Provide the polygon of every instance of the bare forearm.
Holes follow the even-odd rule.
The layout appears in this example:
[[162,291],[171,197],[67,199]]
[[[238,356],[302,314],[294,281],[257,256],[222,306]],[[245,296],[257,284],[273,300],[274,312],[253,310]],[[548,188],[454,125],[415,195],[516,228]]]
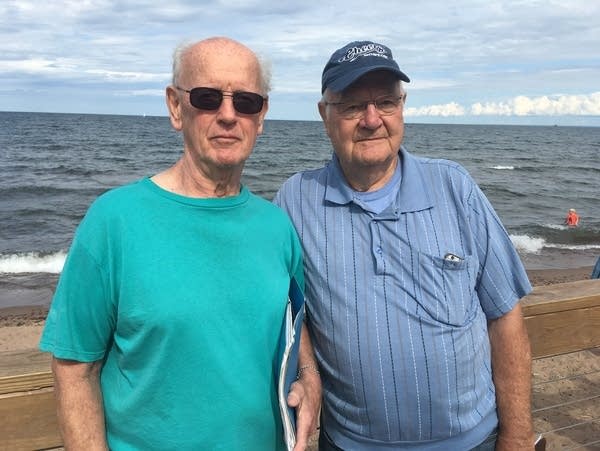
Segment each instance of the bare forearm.
[[299,375],[299,380],[303,382],[310,397],[316,404],[316,411],[320,409],[321,390],[322,392],[320,375],[309,334],[306,325],[303,325],[301,335],[301,340],[299,352],[299,368],[303,369]]
[[102,397],[99,381],[100,362],[86,364],[77,362],[54,359],[52,365],[55,381],[55,394],[57,402],[57,412],[59,424],[64,444],[65,450],[108,450],[106,439]]
[[[307,326],[303,325],[302,329],[299,356],[299,368],[301,371],[298,375],[299,380],[304,384],[308,397],[313,401],[314,413],[316,417],[320,409],[320,405],[322,390],[321,378]],[[316,428],[317,421],[314,417],[314,428]]]
[[314,372],[318,371],[318,366],[314,354],[312,344],[308,330],[306,325],[303,325],[301,332],[301,339],[300,344],[298,361],[299,367],[308,367]]
[[519,304],[512,311],[503,317],[490,322],[489,329],[492,357],[492,372],[496,391],[497,407],[499,419],[499,432],[496,450],[533,450],[533,429],[531,413],[531,354],[529,341]]
[[321,381],[310,338],[306,325],[303,325],[302,329],[299,353],[299,366],[300,370],[297,381],[293,384],[288,399],[288,404],[296,409],[297,417],[296,428],[296,435],[297,441],[294,451],[300,451],[306,449],[308,439],[316,430],[317,426],[321,400]]

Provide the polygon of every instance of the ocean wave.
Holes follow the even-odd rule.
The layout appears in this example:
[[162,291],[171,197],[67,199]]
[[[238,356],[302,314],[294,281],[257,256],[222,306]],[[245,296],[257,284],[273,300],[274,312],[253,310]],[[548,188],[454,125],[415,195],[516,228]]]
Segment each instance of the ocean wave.
[[550,229],[557,230],[570,230],[570,228],[568,226],[559,224],[543,224],[543,227]]
[[526,253],[538,253],[544,248],[546,244],[546,239],[538,237],[533,237],[526,235],[510,235],[510,239],[517,250]]
[[545,248],[559,249],[564,250],[569,250],[584,251],[600,249],[600,244],[593,243],[579,244],[567,243],[563,244],[555,243],[549,243],[545,238],[526,235],[510,235],[510,239],[517,250],[524,253],[538,253]]
[[565,244],[556,244],[550,243],[545,245],[545,247],[550,248],[562,249],[567,250],[580,250],[580,251],[600,249],[600,244],[583,244],[579,245]]
[[492,166],[491,169],[500,170],[513,170],[516,168],[513,166],[508,166],[498,165],[496,166]]
[[22,273],[52,273],[57,274],[61,272],[66,258],[66,252],[59,251],[54,253],[46,254],[34,252],[15,254],[0,254],[0,273],[9,273],[13,274]]

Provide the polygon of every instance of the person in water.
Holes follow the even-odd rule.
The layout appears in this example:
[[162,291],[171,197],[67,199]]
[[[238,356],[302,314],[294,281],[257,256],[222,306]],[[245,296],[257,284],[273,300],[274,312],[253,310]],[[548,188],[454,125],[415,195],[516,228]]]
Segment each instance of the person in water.
[[571,208],[572,209],[569,209],[568,213],[565,219],[565,225],[569,226],[570,227],[574,227],[578,226],[580,218],[575,209]]

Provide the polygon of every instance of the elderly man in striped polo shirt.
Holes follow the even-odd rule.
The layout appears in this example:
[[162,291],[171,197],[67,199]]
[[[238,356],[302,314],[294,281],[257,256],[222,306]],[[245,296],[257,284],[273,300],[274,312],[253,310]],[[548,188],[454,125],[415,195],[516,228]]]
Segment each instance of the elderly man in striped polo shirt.
[[320,450],[527,450],[533,450],[533,433],[530,406],[530,348],[518,300],[532,290],[528,278],[508,235],[488,200],[463,167],[455,162],[414,157],[401,146],[403,135],[403,108],[406,95],[401,82],[410,80],[399,68],[389,48],[376,42],[353,42],[334,52],[322,74],[322,100],[317,105],[335,153],[326,167],[293,175],[282,187],[274,200],[289,213],[301,238],[305,254],[306,291],[310,328],[321,372],[324,396],[321,427]]

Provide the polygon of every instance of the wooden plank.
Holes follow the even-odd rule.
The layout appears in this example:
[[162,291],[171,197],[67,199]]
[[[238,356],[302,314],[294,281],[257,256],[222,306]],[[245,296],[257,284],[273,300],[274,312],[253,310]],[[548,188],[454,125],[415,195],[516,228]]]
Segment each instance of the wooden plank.
[[0,449],[20,451],[21,450],[33,450],[60,447],[62,443],[58,429],[53,389],[43,389],[32,392],[0,396],[0,418],[2,418],[0,438]]
[[563,311],[592,307],[600,305],[600,279],[589,279],[580,281],[541,286],[534,287],[533,292],[521,299],[521,304],[523,308],[523,313],[525,317],[538,315],[548,313],[555,313]]
[[11,393],[34,390],[53,386],[53,378],[50,368],[50,355],[46,353],[42,353],[36,350],[28,351],[13,351],[0,353],[0,394],[4,394]]
[[52,372],[43,372],[41,373],[33,373],[10,376],[0,378],[0,395],[9,393],[22,392],[53,387],[54,383]]
[[532,356],[537,358],[572,352],[600,346],[600,304],[594,307],[529,316],[524,318],[531,342]]
[[600,346],[600,279],[591,279],[574,282],[535,287],[532,293],[522,299],[523,315],[528,331],[532,347],[532,354],[534,358],[544,357],[582,350]]
[[0,419],[0,450],[34,450],[56,448],[63,444],[59,434],[53,388],[54,379],[50,370],[51,355],[34,350],[25,351],[9,351],[0,353]]
[[25,350],[21,351],[8,351],[0,352],[0,377],[13,376],[21,374],[44,372],[50,371],[51,355],[48,353],[44,353],[37,350]]

